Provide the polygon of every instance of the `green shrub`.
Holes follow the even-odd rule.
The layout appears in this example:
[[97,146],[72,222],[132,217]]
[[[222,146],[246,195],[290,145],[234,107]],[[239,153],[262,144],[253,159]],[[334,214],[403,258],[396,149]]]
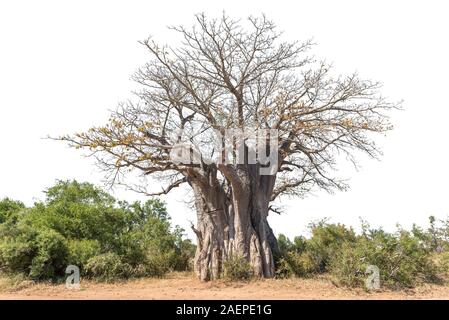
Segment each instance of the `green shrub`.
[[55,185],[49,188],[45,191],[46,195],[46,202],[50,205],[61,203],[98,204],[105,206],[111,206],[115,203],[115,199],[110,195],[101,189],[88,182],[80,183],[75,180],[58,180]]
[[319,266],[316,262],[311,253],[306,251],[299,253],[294,251],[285,253],[283,257],[279,261],[276,270],[276,276],[280,278],[285,278],[293,276],[302,277],[308,277],[312,275],[318,271]]
[[66,239],[61,235],[55,231],[50,229],[42,229],[38,234],[36,238],[36,254],[32,260],[29,274],[32,279],[43,279],[54,278],[58,276],[62,276],[67,265],[68,249]]
[[126,221],[125,213],[120,209],[101,204],[57,202],[54,199],[51,204],[43,203],[38,203],[21,219],[25,222],[37,228],[48,228],[56,231],[68,239],[84,239],[99,240],[103,251],[116,250],[120,246],[119,239],[120,235],[126,231]]
[[308,240],[301,236],[294,237],[293,243],[288,237],[280,233],[277,239],[277,240],[280,256],[281,257],[288,252],[298,252],[298,253],[303,251],[306,249],[307,241]]
[[196,249],[196,245],[194,245],[190,239],[184,239],[185,235],[184,230],[177,225],[172,232],[174,243],[173,241],[174,258],[172,262],[172,266],[173,270],[180,271],[189,271],[193,270],[193,260],[195,255]]
[[353,230],[340,224],[328,224],[325,219],[311,224],[309,226],[311,234],[311,238],[307,239],[303,237],[295,237],[293,242],[283,235],[278,236],[278,243],[280,256],[276,262],[276,275],[279,277],[288,277],[292,276],[307,277],[315,273],[321,273],[329,271],[329,266],[332,256],[346,243],[353,243],[357,241],[357,237]]
[[11,273],[23,273],[28,275],[32,260],[36,253],[36,249],[32,242],[24,236],[18,237],[2,237],[0,244],[0,264],[2,272]]
[[400,229],[397,234],[393,234],[387,233],[381,230],[374,230],[367,236],[361,236],[356,243],[348,243],[335,253],[330,264],[330,271],[339,283],[350,286],[363,286],[366,278],[365,272],[368,265],[373,265],[379,267],[380,275],[381,285],[393,288],[408,287],[412,287],[424,282],[434,282],[439,281],[437,265],[433,262],[431,251],[417,238],[411,233]]
[[280,279],[292,277],[294,275],[291,267],[285,258],[278,258],[276,262],[275,271],[275,277]]
[[328,267],[331,257],[346,243],[354,243],[357,239],[354,231],[341,224],[330,224],[323,220],[316,223],[312,223],[309,227],[312,234],[311,238],[306,242],[305,249],[309,252],[318,272],[324,272],[328,271]]
[[103,281],[110,281],[115,280],[121,278],[129,278],[132,274],[132,268],[129,264],[122,262],[121,258],[115,253],[109,252],[90,258],[86,264],[85,271],[87,275],[93,278]]
[[353,287],[357,286],[361,287],[365,286],[366,275],[365,274],[367,266],[370,264],[367,260],[366,254],[363,249],[356,245],[346,243],[335,254],[331,260],[329,268],[331,273],[337,282],[341,285]]
[[25,206],[22,202],[18,201],[15,201],[8,198],[3,198],[5,199],[0,200],[0,223],[2,223],[10,219],[15,219],[18,212],[26,207]]
[[224,263],[224,278],[230,280],[234,281],[239,280],[247,280],[251,278],[253,273],[251,266],[247,260],[243,257],[234,255],[227,258]]
[[173,259],[173,252],[155,252],[149,254],[145,263],[145,275],[147,276],[160,277],[164,275],[172,269],[173,265],[172,261]]
[[[0,270],[11,274],[20,273],[34,279],[55,279],[63,275],[68,264],[73,264],[79,266],[83,275],[89,272],[90,276],[98,275],[105,279],[134,276],[161,276],[171,270],[188,270],[196,247],[189,241],[184,239],[183,229],[177,227],[173,229],[164,203],[156,199],[150,199],[144,203],[136,202],[130,204],[126,202],[117,202],[111,195],[88,183],[79,183],[75,181],[58,181],[55,185],[47,190],[45,201],[36,203],[33,207],[27,208],[20,202],[5,199],[0,201]],[[115,267],[109,271],[108,262]]]
[[279,250],[280,255],[281,257],[288,252],[294,251],[293,243],[290,240],[290,239],[283,234],[279,234],[277,238],[277,242]]
[[3,271],[10,273],[22,273],[34,279],[55,278],[63,274],[66,266],[68,253],[67,244],[65,238],[55,231],[50,229],[36,229],[31,226],[24,224],[20,224],[15,228],[10,230],[10,234],[4,234],[0,241],[0,264]]
[[83,274],[86,265],[89,259],[95,256],[100,255],[101,251],[101,247],[100,243],[96,240],[86,240],[88,239],[78,240],[74,239],[68,241],[68,264],[75,265],[79,267]]
[[370,229],[368,224],[362,224],[362,235],[356,235],[353,230],[339,224],[331,224],[321,221],[310,225],[311,235],[310,239],[298,237],[292,242],[284,236],[280,236],[279,248],[282,254],[276,265],[276,276],[281,277],[287,277],[294,276],[305,277],[318,273],[329,272],[338,284],[349,286],[358,286],[363,287],[368,276],[366,272],[368,266],[373,265],[379,267],[381,285],[392,288],[412,287],[424,282],[440,282],[442,275],[449,273],[449,258],[445,258],[443,253],[436,255],[438,248],[442,248],[442,236],[437,242],[435,239],[437,233],[434,225],[427,231],[414,227],[411,232],[400,229],[395,233],[388,233],[380,229]]

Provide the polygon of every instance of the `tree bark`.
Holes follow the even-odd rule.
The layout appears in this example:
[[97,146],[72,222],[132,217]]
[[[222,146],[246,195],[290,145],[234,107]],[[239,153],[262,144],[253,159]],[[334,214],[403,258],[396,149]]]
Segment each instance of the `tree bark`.
[[195,198],[195,204],[197,212],[197,226],[193,228],[197,236],[197,249],[194,261],[194,269],[199,278],[204,281],[220,278],[223,272],[223,264],[229,257],[236,256],[242,257],[251,264],[253,277],[274,277],[274,265],[273,254],[277,249],[277,242],[267,220],[269,201],[272,189],[270,179],[256,175],[257,167],[242,166],[235,171],[239,181],[238,185],[230,183],[226,186],[220,185],[215,179],[209,179],[210,184],[191,183]]

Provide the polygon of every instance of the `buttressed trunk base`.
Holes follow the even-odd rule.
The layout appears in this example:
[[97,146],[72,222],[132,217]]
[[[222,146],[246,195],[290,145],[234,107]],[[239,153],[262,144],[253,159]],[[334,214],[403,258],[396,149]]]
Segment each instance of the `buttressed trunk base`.
[[274,268],[273,251],[277,250],[276,239],[267,221],[269,203],[265,194],[258,189],[258,185],[248,181],[239,192],[227,192],[219,185],[202,188],[196,185],[192,185],[194,191],[197,214],[197,227],[193,229],[197,236],[197,249],[194,261],[194,269],[199,278],[204,281],[220,278],[224,271],[224,262],[231,257],[243,257],[251,266],[253,276],[269,278],[274,276]]

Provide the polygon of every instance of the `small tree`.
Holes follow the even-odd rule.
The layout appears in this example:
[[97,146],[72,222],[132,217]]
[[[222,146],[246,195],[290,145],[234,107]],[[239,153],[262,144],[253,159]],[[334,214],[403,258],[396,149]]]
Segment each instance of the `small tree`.
[[[312,42],[282,42],[274,23],[264,18],[248,18],[248,28],[224,15],[221,19],[208,20],[203,13],[196,16],[196,26],[190,29],[181,26],[170,28],[183,38],[179,47],[160,46],[150,38],[142,42],[152,59],[135,73],[134,78],[144,88],[137,94],[138,102],[123,103],[112,115],[107,125],[93,128],[83,133],[60,137],[74,147],[90,149],[101,167],[107,171],[110,183],[125,183],[124,176],[131,171],[137,171],[143,176],[151,175],[167,180],[167,186],[160,192],[148,191],[144,186],[128,185],[133,189],[150,195],[165,194],[184,183],[192,189],[197,213],[197,224],[194,228],[198,242],[194,266],[199,278],[203,280],[219,277],[223,269],[223,261],[234,255],[244,257],[251,265],[255,276],[273,277],[274,273],[273,251],[277,250],[276,240],[267,221],[268,211],[279,211],[271,204],[281,195],[301,196],[316,187],[328,190],[343,189],[347,186],[339,179],[330,174],[336,162],[336,154],[342,154],[355,163],[353,151],[359,150],[375,158],[380,152],[369,137],[370,133],[383,133],[391,128],[383,112],[397,106],[386,101],[378,94],[380,84],[360,79],[356,74],[334,78],[330,74],[331,67],[323,62],[316,62],[306,55]],[[276,155],[266,160],[249,161],[254,150],[247,139],[243,144],[232,138],[225,141],[229,129],[252,131],[273,130],[258,143],[266,150]],[[226,161],[227,153],[212,142],[228,142],[234,147],[230,153],[235,161],[237,152],[244,162]],[[172,154],[186,151],[190,161],[175,161]],[[260,174],[267,163],[276,166],[269,174]],[[208,161],[212,154],[218,161]]]

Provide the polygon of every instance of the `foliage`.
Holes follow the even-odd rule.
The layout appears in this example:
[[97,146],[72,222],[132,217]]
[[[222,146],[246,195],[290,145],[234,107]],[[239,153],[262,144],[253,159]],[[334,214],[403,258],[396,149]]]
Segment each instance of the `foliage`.
[[84,274],[85,267],[89,259],[100,254],[101,252],[101,246],[99,241],[97,240],[82,239],[80,240],[76,239],[72,239],[68,241],[68,264],[75,265],[79,267]]
[[122,261],[122,260],[118,254],[110,252],[93,257],[89,259],[86,265],[86,274],[96,279],[106,281],[110,281],[119,278],[126,278],[132,275],[132,269],[130,265]]
[[[440,282],[443,271],[448,270],[448,259],[435,251],[436,247],[431,245],[434,241],[431,231],[418,231],[415,226],[410,232],[401,228],[395,233],[388,233],[381,229],[370,229],[368,224],[363,224],[361,235],[356,235],[354,231],[339,224],[330,224],[325,221],[321,221],[310,225],[311,237],[307,239],[302,238],[297,246],[284,236],[280,237],[281,257],[277,264],[277,277],[283,277],[296,276],[307,277],[317,273],[329,272],[337,283],[348,286],[365,286],[365,281],[367,277],[366,270],[369,265],[378,266],[380,273],[381,285],[393,288],[404,287],[412,287],[424,282]],[[435,255],[441,258],[435,260]]]
[[55,231],[50,229],[43,229],[36,235],[36,254],[32,260],[29,274],[32,279],[42,279],[55,278],[55,277],[63,274],[62,271],[66,268],[67,264],[68,251],[66,239],[62,235]]
[[22,219],[35,227],[40,228],[44,227],[55,230],[68,239],[84,239],[97,240],[101,243],[103,251],[112,250],[117,250],[120,245],[120,241],[119,236],[126,230],[127,214],[125,210],[119,207],[114,206],[115,200],[106,193],[90,184],[73,181],[59,181],[56,185],[46,191],[47,198],[45,202],[35,204]]
[[0,242],[0,264],[2,271],[13,273],[23,273],[33,279],[54,278],[63,274],[63,271],[67,264],[68,251],[66,239],[56,231],[44,228],[36,229],[26,224],[19,223],[16,227],[8,230],[3,229],[8,226],[2,225],[1,232],[2,236]]
[[[128,277],[149,276],[161,277],[171,270],[191,270],[195,247],[190,240],[184,238],[184,231],[180,228],[171,226],[170,219],[164,203],[154,198],[144,203],[118,201],[100,189],[90,184],[73,181],[60,181],[46,191],[46,201],[36,203],[28,209],[23,203],[6,198],[0,201],[0,271],[15,277],[38,280],[49,279],[55,280],[65,275],[65,269],[70,263],[80,267],[82,275],[105,281]],[[379,268],[381,285],[392,288],[411,287],[427,282],[439,282],[449,274],[449,221],[430,217],[430,227],[426,229],[415,226],[409,231],[400,228],[394,233],[372,228],[363,222],[360,235],[341,224],[335,224],[322,220],[309,225],[310,237],[298,236],[292,240],[281,234],[278,238],[279,256],[276,262],[276,277],[308,277],[326,272],[340,285],[364,287],[367,267],[372,264]],[[232,280],[244,280],[252,277],[252,268],[244,257],[232,256],[223,264],[224,278]]]
[[175,270],[193,270],[193,258],[195,254],[196,249],[196,245],[194,245],[190,239],[182,239],[179,237],[177,237],[178,241],[176,246],[177,258],[175,264]]
[[88,183],[79,183],[75,181],[59,181],[52,187],[46,190],[46,201],[35,203],[32,208],[27,208],[21,203],[7,199],[0,201],[0,213],[5,219],[0,225],[0,270],[9,273],[20,273],[34,279],[56,279],[64,274],[67,265],[72,264],[79,266],[82,274],[105,280],[121,277],[138,276],[161,276],[171,270],[186,270],[190,268],[194,247],[190,241],[184,238],[183,230],[178,227],[172,228],[165,204],[157,199],[151,199],[144,203],[138,202],[130,203],[117,201],[104,191]]
[[420,239],[427,248],[438,252],[449,251],[449,219],[445,220],[436,220],[434,216],[429,216],[429,223],[430,227],[426,230],[415,225],[413,227],[412,232],[416,237]]
[[420,283],[427,282],[433,282],[438,280],[438,272],[437,265],[433,262],[431,252],[420,240],[411,233],[404,230],[400,230],[395,234],[387,233],[381,230],[373,230],[367,235],[361,236],[356,243],[344,246],[337,252],[332,260],[331,271],[340,283],[351,286],[362,285],[366,277],[365,272],[368,265],[374,265],[378,267],[380,271],[380,278],[383,285],[391,287],[412,287]]
[[3,198],[5,199],[0,200],[0,223],[2,223],[10,219],[16,218],[15,217],[19,211],[25,208],[25,206],[22,202],[18,201],[15,201],[8,198]]
[[347,228],[341,224],[330,224],[325,221],[321,221],[317,223],[312,223],[309,227],[312,234],[311,240],[307,241],[306,247],[311,254],[314,261],[316,270],[319,272],[323,272],[328,271],[328,266],[331,258],[340,247],[344,244],[356,241],[356,236],[353,230]]
[[38,231],[33,229],[28,226],[21,224],[14,228],[13,228],[7,223],[5,223],[0,226],[0,235],[1,239],[0,244],[0,262],[1,270],[5,272],[12,273],[20,272],[21,273],[29,274],[29,273],[33,258],[36,254],[35,239],[37,235]]
[[328,271],[328,268],[331,258],[338,249],[345,243],[356,241],[356,236],[353,230],[347,228],[343,225],[339,224],[330,224],[324,220],[314,223],[310,223],[309,228],[312,237],[309,239],[302,237],[295,237],[293,242],[283,235],[279,235],[279,248],[281,253],[281,257],[277,262],[277,275],[280,277],[285,277],[293,275],[304,277],[309,276],[314,273],[320,273]]
[[284,235],[280,234],[277,238],[279,251],[282,253],[293,251],[298,252],[300,252],[304,250],[306,245],[306,239],[302,236],[296,236],[293,241],[293,242]]
[[231,255],[233,256],[228,257],[224,263],[224,278],[230,280],[234,281],[241,280],[247,280],[251,278],[252,274],[252,270],[251,266],[247,260],[243,257],[235,255]]
[[304,277],[308,277],[315,273],[317,269],[316,262],[310,252],[306,251],[300,253],[293,251],[291,252],[286,252],[282,258],[279,261],[277,266],[276,275],[279,278],[286,278],[292,276]]

